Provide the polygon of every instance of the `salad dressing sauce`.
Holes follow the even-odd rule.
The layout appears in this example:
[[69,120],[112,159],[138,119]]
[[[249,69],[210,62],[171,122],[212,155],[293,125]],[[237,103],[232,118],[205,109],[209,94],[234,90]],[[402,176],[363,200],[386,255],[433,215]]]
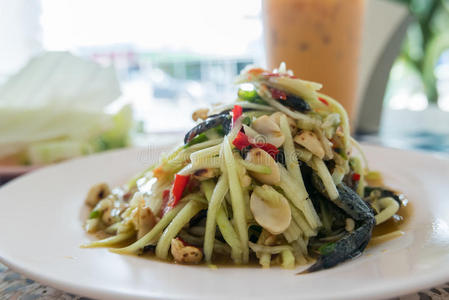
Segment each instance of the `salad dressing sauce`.
[[408,201],[404,201],[396,214],[396,215],[385,222],[375,227],[372,234],[372,237],[376,237],[380,236],[397,231],[402,231],[408,223],[413,213],[413,206]]
[[[391,233],[403,230],[410,220],[413,213],[413,207],[406,197],[398,191],[393,191],[398,195],[400,195],[401,205],[397,213],[391,218],[385,222],[381,224],[374,227],[372,234],[372,238],[379,237]],[[378,177],[378,178],[370,180],[366,180],[368,185],[374,187],[383,187],[388,188],[384,183],[382,177]],[[387,241],[390,239],[385,239],[378,242],[370,242],[369,246],[373,246]]]

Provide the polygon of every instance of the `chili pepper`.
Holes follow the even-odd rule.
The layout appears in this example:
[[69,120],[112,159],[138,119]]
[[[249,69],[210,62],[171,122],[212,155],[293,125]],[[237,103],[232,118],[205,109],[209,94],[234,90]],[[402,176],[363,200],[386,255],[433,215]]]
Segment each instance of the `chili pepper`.
[[275,146],[269,143],[258,143],[254,144],[250,144],[253,146],[257,148],[259,148],[263,150],[269,154],[269,155],[273,157],[273,159],[276,159],[276,157],[279,152],[278,148]]
[[361,175],[357,173],[354,173],[352,176],[352,180],[355,181],[359,181],[361,177]]
[[233,115],[233,125],[237,119],[242,115],[243,109],[242,107],[238,105],[234,105],[234,107],[232,111]]
[[170,204],[171,208],[172,207],[176,206],[179,202],[182,196],[184,190],[190,178],[190,175],[184,175],[176,174],[175,177],[174,183],[171,192],[172,200]]
[[270,87],[270,91],[273,99],[278,100],[287,100],[287,94],[284,92],[277,89],[271,88]]
[[327,106],[329,105],[328,101],[320,97],[318,98],[319,100],[320,101]]
[[242,150],[247,147],[251,145],[248,138],[244,133],[240,131],[235,138],[232,143],[237,149]]
[[282,75],[278,73],[268,73],[266,72],[262,74],[263,76],[272,77],[279,77]]
[[277,147],[269,143],[251,143],[249,140],[248,136],[243,133],[244,132],[239,132],[236,137],[232,143],[237,149],[242,150],[247,147],[251,146],[255,148],[259,148],[263,150],[269,154],[275,159],[276,155],[280,152],[279,151]]
[[162,205],[164,206],[168,203],[164,203],[164,201],[167,202],[168,202],[169,197],[170,193],[170,191],[171,190],[167,189],[165,190],[164,190],[162,194],[163,202]]

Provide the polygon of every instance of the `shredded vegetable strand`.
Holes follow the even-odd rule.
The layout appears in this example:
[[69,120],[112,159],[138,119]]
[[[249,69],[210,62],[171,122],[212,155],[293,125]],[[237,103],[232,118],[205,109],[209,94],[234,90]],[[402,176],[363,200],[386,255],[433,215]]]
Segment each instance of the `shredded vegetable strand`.
[[302,231],[296,223],[297,222],[291,221],[290,225],[289,226],[285,232],[283,233],[288,243],[290,243],[296,240],[303,235],[303,233]]
[[296,242],[301,249],[301,250],[304,255],[308,255],[308,248],[307,250],[308,239],[306,238],[302,239],[298,239]]
[[279,186],[284,192],[288,199],[292,202],[294,206],[301,210],[304,214],[308,222],[312,228],[317,228],[322,224],[313,206],[308,198],[308,195],[304,185],[300,186],[293,180],[288,172],[282,165],[278,164],[280,171],[282,180],[279,184]]
[[333,152],[331,147],[331,143],[329,141],[325,136],[322,131],[322,130],[317,129],[313,129],[314,133],[318,136],[320,142],[324,150],[325,154],[325,159],[327,159],[328,160],[333,158]]
[[284,250],[293,250],[293,248],[289,245],[269,246],[262,245],[250,242],[248,242],[249,246],[254,252],[259,253],[279,254],[280,253]]
[[219,154],[221,147],[221,145],[219,144],[214,146],[197,151],[190,154],[190,159],[192,162],[206,158],[213,157]]
[[265,269],[270,267],[271,261],[271,254],[267,253],[261,253],[259,259],[259,264]]
[[304,265],[308,263],[306,257],[307,259],[308,254],[307,249],[307,243],[301,238],[291,244],[293,249],[293,253],[295,257],[297,262],[302,265]]
[[296,148],[295,151],[298,158],[299,159],[302,161],[306,162],[310,161],[313,155],[312,153],[307,150],[303,149],[300,149]]
[[385,197],[378,200],[378,202],[382,210],[375,216],[376,222],[377,226],[378,225],[386,221],[391,218],[394,214],[396,214],[400,207],[397,201],[391,197]]
[[364,167],[364,168],[368,173],[370,169],[369,168],[368,161],[364,152],[360,145],[354,138],[350,137],[350,140],[352,144],[357,150],[361,156],[363,161]]
[[124,248],[115,249],[111,249],[112,252],[124,254],[136,254],[140,253],[145,246],[150,245],[155,243],[159,237],[160,234],[184,206],[185,205],[181,203],[166,213],[157,224],[153,227],[151,231],[150,231],[141,238],[132,244]]
[[246,169],[249,171],[252,171],[257,173],[266,174],[271,174],[272,170],[271,171],[270,167],[259,164],[252,163],[242,159],[239,159],[239,163]]
[[219,157],[207,157],[205,158],[199,159],[192,161],[191,168],[191,170],[205,169],[210,168],[219,168],[220,166],[221,161]]
[[[256,253],[256,255],[259,259],[259,264],[265,269],[270,267],[271,261],[271,254],[267,253]],[[262,245],[264,244],[268,235],[268,233],[264,230],[262,230],[257,241],[257,244]]]
[[308,237],[315,236],[317,233],[309,224],[300,210],[292,205],[291,208],[292,213],[292,217],[294,221],[304,233],[304,235]]
[[[204,238],[204,242],[203,251],[207,262],[211,262],[213,250],[215,236],[216,220],[217,213],[225,196],[228,191],[228,186],[227,179],[224,175],[220,176],[211,196],[209,200],[209,204],[207,213],[206,224],[206,230]],[[210,181],[206,181],[202,183],[203,190],[210,190],[213,183]]]
[[339,196],[339,194],[336,187],[331,175],[325,164],[320,158],[316,157],[315,156],[312,160],[316,168],[318,176],[320,177],[327,192],[330,199],[332,200],[336,200]]
[[232,151],[230,143],[228,137],[225,137],[224,142],[224,159],[227,171],[228,180],[230,189],[230,192],[235,224],[240,238],[243,254],[242,259],[243,263],[247,263],[249,258],[248,243],[248,234],[246,221],[245,214],[245,209],[242,188],[240,184],[235,160]]
[[317,90],[322,89],[322,84],[314,82],[302,80],[301,79],[286,77],[274,77],[269,79],[269,84],[276,88],[283,89],[303,98],[309,103],[312,108],[319,109],[324,109],[325,105],[317,99]]
[[284,145],[284,150],[285,158],[287,169],[297,184],[304,186],[303,179],[300,170],[298,162],[298,157],[296,156],[296,152],[294,146],[293,140],[287,119],[285,115],[280,116],[280,127],[281,131],[285,138]]
[[295,258],[292,252],[292,250],[288,249],[281,251],[282,265],[283,268],[288,269],[293,269],[295,266]]
[[104,240],[94,241],[89,243],[81,246],[81,247],[85,248],[106,247],[111,247],[121,243],[127,240],[128,240],[136,234],[134,230],[130,232],[122,233],[114,236],[103,239]]
[[238,236],[227,216],[222,206],[217,213],[217,224],[222,235],[227,244],[230,245],[232,251],[231,255],[234,262],[238,264],[242,263],[242,253],[243,253]]
[[192,217],[196,215],[199,211],[205,208],[205,204],[195,201],[189,201],[179,212],[167,227],[162,234],[157,244],[156,248],[155,253],[158,258],[165,259],[168,257],[168,252],[171,244],[171,240],[180,232],[184,225],[188,223]]
[[305,256],[301,250],[299,246],[298,241],[292,242],[293,254],[295,257],[296,262],[300,265],[304,265],[308,263],[307,258],[306,260]]
[[341,104],[334,99],[326,95],[319,93],[318,92],[318,96],[326,101],[330,106],[332,110],[340,115],[341,121],[341,127],[343,131],[344,137],[344,141],[345,151],[348,151],[350,148],[350,128],[349,119],[346,111]]
[[187,157],[189,157],[191,153],[210,147],[220,144],[223,140],[223,138],[216,138],[218,139],[214,139],[210,140],[200,143],[189,146],[188,148],[184,150],[186,154]]
[[352,157],[350,160],[352,164],[354,171],[359,177],[356,191],[359,196],[363,198],[364,197],[365,183],[365,173],[363,169],[359,158],[357,157]]
[[303,202],[307,199],[308,195],[304,185],[298,185],[288,172],[282,165],[278,163],[282,180],[281,179],[280,187],[284,186],[288,186],[287,190],[291,190],[296,193],[295,197],[294,204],[299,208],[303,207]]
[[[242,261],[242,251],[239,238],[227,216],[222,206],[221,206],[217,212],[216,221],[219,229],[223,237],[226,242],[231,248],[231,257],[236,264],[240,264]],[[202,189],[209,203],[214,191],[214,188],[213,184],[207,183],[208,184],[202,185]],[[226,175],[221,175],[226,179]]]
[[258,93],[262,98],[265,101],[271,106],[276,109],[295,119],[304,121],[305,122],[314,126],[318,124],[317,123],[316,120],[302,113],[293,111],[284,106],[280,103],[273,99],[269,92],[268,93],[268,89],[264,89],[260,84],[255,83],[256,89]]

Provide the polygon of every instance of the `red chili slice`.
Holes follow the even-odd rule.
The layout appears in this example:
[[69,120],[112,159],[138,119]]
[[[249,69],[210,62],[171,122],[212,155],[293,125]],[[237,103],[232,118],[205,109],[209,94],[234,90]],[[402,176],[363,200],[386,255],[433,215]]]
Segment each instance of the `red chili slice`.
[[232,111],[233,115],[233,125],[237,119],[241,116],[243,112],[243,108],[242,107],[238,105],[234,105],[234,107]]
[[265,76],[270,77],[278,77],[282,76],[278,73],[264,73],[261,75]]
[[235,138],[232,143],[237,149],[242,150],[248,147],[249,146],[251,146],[255,148],[259,148],[263,150],[269,154],[275,159],[279,151],[277,147],[269,143],[251,143],[247,135],[240,131]]
[[320,97],[318,99],[324,104],[328,106],[329,105],[328,101],[327,101],[324,99]]
[[271,88],[270,89],[271,94],[273,98],[273,99],[280,100],[287,100],[287,94],[284,92],[277,89]]
[[173,198],[171,202],[170,201],[170,206],[172,207],[176,206],[179,202],[182,196],[184,190],[190,178],[190,175],[184,175],[176,174],[175,177],[174,183],[171,192],[171,194]]
[[240,150],[242,150],[247,147],[251,145],[248,138],[244,133],[240,131],[237,135],[233,142],[232,142],[235,147]]
[[276,157],[279,152],[279,149],[275,146],[269,143],[257,143],[255,144],[250,144],[253,146],[257,148],[259,148],[265,151],[266,152],[276,160]]

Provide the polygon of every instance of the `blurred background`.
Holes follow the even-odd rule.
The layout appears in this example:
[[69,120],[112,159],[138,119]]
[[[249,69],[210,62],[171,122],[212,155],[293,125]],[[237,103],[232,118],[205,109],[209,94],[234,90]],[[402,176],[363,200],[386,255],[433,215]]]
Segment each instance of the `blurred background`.
[[[0,123],[0,146],[10,150],[3,155],[3,164],[38,164],[56,161],[73,156],[134,144],[143,145],[154,139],[161,143],[172,143],[171,133],[181,133],[192,125],[191,112],[196,108],[219,102],[234,101],[236,89],[232,84],[234,77],[248,64],[265,65],[260,0],[192,1],[175,0],[157,1],[119,0],[72,1],[66,0],[0,0],[0,84],[0,111],[5,117]],[[398,37],[401,49],[394,53],[394,62],[383,76],[387,84],[377,97],[380,108],[375,122],[369,126],[363,126],[367,119],[358,119],[360,139],[395,147],[423,149],[440,152],[449,152],[449,0],[370,0],[395,4],[408,17],[398,22],[407,29]],[[109,122],[108,133],[96,132],[80,138],[80,132],[71,132],[68,138],[45,136],[39,140],[26,128],[41,126],[44,118],[54,121],[54,126],[59,128],[64,121],[47,111],[57,105],[81,114],[105,112],[111,119],[83,129],[84,133]],[[92,88],[80,92],[86,73]],[[75,115],[68,119],[86,124],[85,118]],[[19,134],[34,136],[24,140],[16,139]],[[362,105],[361,117],[370,112]],[[94,62],[103,68],[98,69],[86,62]],[[98,96],[100,90],[109,90],[105,95]],[[360,91],[360,97],[364,99],[366,92]],[[109,118],[99,114],[95,119]],[[40,92],[48,84],[47,92]],[[80,105],[71,107],[78,100]],[[47,130],[52,122],[46,122]],[[371,79],[365,75],[368,84]]]

